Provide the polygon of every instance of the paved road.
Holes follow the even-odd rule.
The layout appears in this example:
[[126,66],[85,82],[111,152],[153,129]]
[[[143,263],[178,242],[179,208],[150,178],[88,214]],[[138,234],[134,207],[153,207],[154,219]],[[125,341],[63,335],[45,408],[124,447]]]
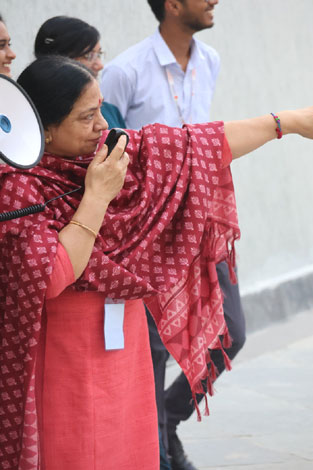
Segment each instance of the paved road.
[[[313,470],[313,310],[296,315],[284,323],[280,323],[258,332],[249,335],[244,349],[233,364],[233,370],[222,375],[215,384],[215,396],[210,399],[210,417],[205,417],[199,424],[194,416],[188,421],[180,425],[179,433],[189,457],[200,470]],[[169,365],[166,380],[171,381],[178,372],[176,365]]]

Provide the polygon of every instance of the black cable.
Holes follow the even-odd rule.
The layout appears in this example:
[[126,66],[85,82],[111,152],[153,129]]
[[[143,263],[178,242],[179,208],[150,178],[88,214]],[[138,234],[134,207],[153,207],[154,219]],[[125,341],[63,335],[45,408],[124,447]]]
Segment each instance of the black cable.
[[22,217],[36,213],[44,211],[47,204],[57,199],[61,198],[65,196],[73,193],[78,191],[83,188],[81,187],[75,189],[55,197],[45,202],[47,203],[34,205],[24,208],[13,211],[5,212],[0,214],[0,222],[13,219]]

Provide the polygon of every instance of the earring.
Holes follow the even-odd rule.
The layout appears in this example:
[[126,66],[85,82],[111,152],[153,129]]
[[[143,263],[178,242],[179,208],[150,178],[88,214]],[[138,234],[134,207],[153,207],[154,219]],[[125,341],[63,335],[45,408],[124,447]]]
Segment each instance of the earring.
[[45,142],[47,145],[51,143],[52,142],[52,138],[53,137],[49,136],[45,138]]

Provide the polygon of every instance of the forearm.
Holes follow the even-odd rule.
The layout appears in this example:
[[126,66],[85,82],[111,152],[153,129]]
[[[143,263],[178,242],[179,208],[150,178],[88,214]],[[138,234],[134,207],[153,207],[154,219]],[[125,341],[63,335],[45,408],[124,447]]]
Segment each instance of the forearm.
[[[62,244],[67,252],[73,267],[74,274],[76,279],[80,276],[86,267],[90,258],[95,241],[94,235],[89,231],[80,226],[72,224],[67,224],[59,233],[59,240]],[[98,233],[102,224],[104,216],[107,210],[108,204],[97,200],[85,193],[79,206],[72,219],[91,228],[96,233]]]
[[[238,158],[260,147],[270,141],[277,138],[276,130],[277,124],[272,115],[268,113],[268,115],[250,119],[238,121],[225,122],[225,133],[233,155],[233,159]],[[300,122],[298,122],[298,115],[296,111],[283,111],[278,114],[281,122],[281,126],[283,135],[291,133],[298,133],[300,130]]]
[[124,152],[126,144],[126,137],[122,135],[108,157],[106,144],[97,152],[88,168],[85,179],[85,192],[77,210],[71,220],[85,226],[69,223],[59,232],[59,240],[66,250],[72,264],[74,274],[76,279],[80,276],[86,267],[92,252],[96,237],[99,231],[101,226],[110,201],[116,197],[123,185],[129,160],[128,154]]

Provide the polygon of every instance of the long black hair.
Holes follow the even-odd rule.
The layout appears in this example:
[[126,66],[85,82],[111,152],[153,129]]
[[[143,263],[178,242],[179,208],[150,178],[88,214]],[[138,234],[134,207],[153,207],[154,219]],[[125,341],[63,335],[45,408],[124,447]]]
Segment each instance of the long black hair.
[[35,40],[34,53],[37,58],[43,55],[60,55],[69,57],[74,59],[82,56],[93,50],[93,49],[100,39],[100,34],[98,30],[84,21],[76,18],[65,16],[57,16],[49,19],[40,27]]
[[40,57],[33,62],[22,72],[17,81],[27,93],[32,100],[39,113],[44,128],[46,129],[51,124],[58,125],[64,120],[71,111],[75,103],[87,86],[93,82],[94,78],[89,69],[82,64],[69,58],[60,56],[51,56],[50,55]]

